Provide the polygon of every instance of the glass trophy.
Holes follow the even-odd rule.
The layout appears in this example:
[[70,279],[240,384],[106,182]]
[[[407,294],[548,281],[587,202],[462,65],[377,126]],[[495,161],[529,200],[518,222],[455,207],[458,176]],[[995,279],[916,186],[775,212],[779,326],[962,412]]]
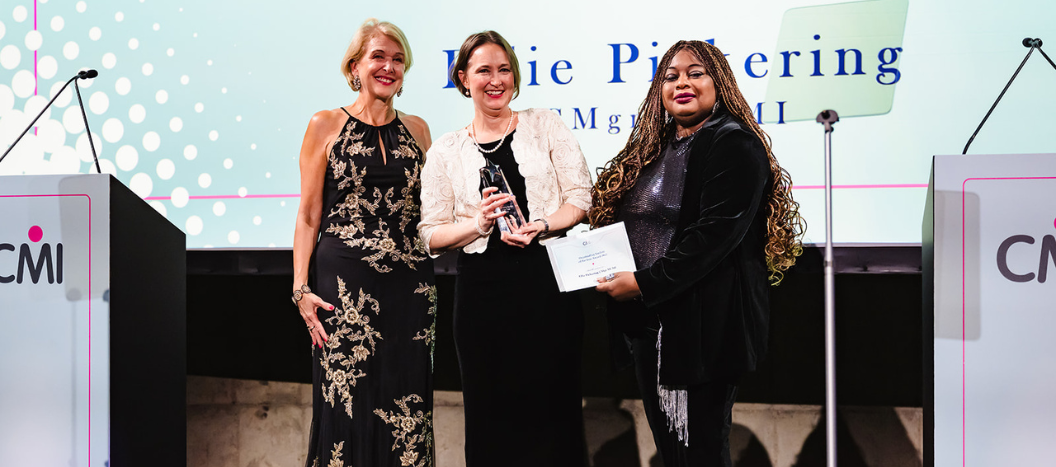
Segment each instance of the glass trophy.
[[[503,212],[503,217],[497,218],[496,222],[500,230],[509,234],[514,234],[512,228],[519,228],[526,223],[517,203],[511,199],[501,207],[497,208],[495,212]],[[486,165],[479,170],[483,188],[492,187],[498,188],[498,193],[512,194],[509,185],[501,168],[496,164],[486,159]]]

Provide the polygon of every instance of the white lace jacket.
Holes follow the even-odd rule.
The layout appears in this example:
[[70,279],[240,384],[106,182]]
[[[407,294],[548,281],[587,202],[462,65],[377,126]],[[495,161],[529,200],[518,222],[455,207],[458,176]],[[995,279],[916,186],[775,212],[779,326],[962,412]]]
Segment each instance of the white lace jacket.
[[[518,112],[519,122],[511,142],[511,147],[520,172],[525,179],[528,212],[524,213],[528,221],[550,216],[566,202],[587,212],[591,205],[591,180],[584,157],[572,133],[556,113],[546,109],[530,109]],[[459,222],[475,222],[481,201],[479,169],[485,165],[485,159],[472,140],[466,128],[441,136],[429,149],[421,178],[422,219],[418,227],[420,236],[427,249],[432,235],[439,226]],[[480,236],[462,248],[467,253],[479,253],[486,250],[488,238]],[[555,237],[562,232],[551,231],[548,237]],[[434,258],[439,254],[428,249]]]

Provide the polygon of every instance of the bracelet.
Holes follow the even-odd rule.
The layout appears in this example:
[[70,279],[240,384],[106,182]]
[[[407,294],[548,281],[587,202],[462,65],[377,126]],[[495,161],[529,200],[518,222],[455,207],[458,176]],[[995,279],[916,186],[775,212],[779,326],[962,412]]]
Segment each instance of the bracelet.
[[292,300],[295,305],[298,305],[299,301],[302,299],[304,294],[311,293],[311,289],[306,285],[308,284],[303,284],[300,288],[293,291]]
[[532,221],[534,222],[541,221],[544,225],[544,230],[539,234],[541,235],[545,235],[549,233],[550,231],[550,227],[546,219],[544,218],[539,218]]
[[488,230],[489,231],[484,231],[480,226],[479,220],[479,216],[478,216],[474,218],[474,225],[476,229],[480,236],[485,237],[489,236],[493,228]]

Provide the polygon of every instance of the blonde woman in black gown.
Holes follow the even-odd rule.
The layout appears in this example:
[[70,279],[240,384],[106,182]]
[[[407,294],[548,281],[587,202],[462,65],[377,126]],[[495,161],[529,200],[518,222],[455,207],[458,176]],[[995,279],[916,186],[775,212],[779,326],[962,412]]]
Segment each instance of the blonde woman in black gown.
[[353,104],[316,113],[309,123],[300,153],[301,200],[295,226],[293,297],[313,342],[313,419],[306,465],[310,467],[339,466],[433,466],[431,357],[434,335],[435,293],[432,263],[416,233],[420,212],[419,175],[430,140],[428,127],[422,119],[395,111],[393,101],[402,91],[404,73],[412,66],[411,53],[404,35],[394,24],[369,19],[357,31],[340,66],[357,97]]

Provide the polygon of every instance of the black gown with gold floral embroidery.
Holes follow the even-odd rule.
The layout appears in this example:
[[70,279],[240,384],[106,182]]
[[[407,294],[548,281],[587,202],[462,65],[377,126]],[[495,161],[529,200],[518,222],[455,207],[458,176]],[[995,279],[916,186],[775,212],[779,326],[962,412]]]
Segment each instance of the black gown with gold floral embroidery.
[[329,338],[322,348],[313,347],[313,421],[306,465],[310,467],[410,466],[425,467],[434,465],[432,421],[432,356],[436,302],[433,266],[416,232],[420,213],[420,171],[423,153],[399,118],[376,128],[350,116],[331,151],[325,178],[320,238],[311,260],[309,285],[316,294],[336,308],[332,311],[319,311],[319,318]]

